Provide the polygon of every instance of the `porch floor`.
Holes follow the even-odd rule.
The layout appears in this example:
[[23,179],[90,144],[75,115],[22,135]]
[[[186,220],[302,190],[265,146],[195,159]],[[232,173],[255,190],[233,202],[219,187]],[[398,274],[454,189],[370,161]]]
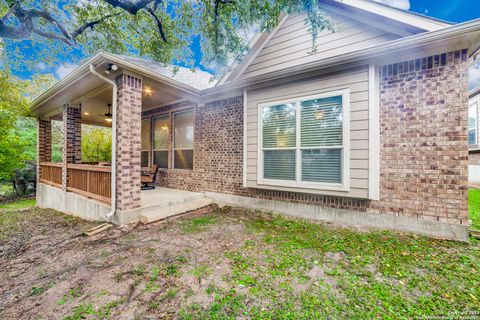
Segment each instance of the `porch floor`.
[[152,190],[141,190],[141,205],[140,222],[148,223],[186,212],[204,207],[212,203],[211,199],[207,198],[203,193],[160,187],[157,187]]

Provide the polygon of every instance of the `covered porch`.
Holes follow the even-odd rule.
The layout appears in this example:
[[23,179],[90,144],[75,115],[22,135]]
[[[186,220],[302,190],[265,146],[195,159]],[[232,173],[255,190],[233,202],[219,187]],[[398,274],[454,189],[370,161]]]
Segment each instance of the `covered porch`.
[[[152,66],[143,66],[119,56],[103,53],[99,53],[90,59],[36,100],[32,107],[32,113],[38,120],[38,137],[37,146],[38,156],[37,177],[39,188],[37,199],[39,206],[49,207],[86,218],[109,220],[119,224],[137,221],[149,222],[205,206],[212,202],[201,193],[157,187],[152,190],[141,190],[141,174],[152,174],[152,154],[144,151],[153,139],[151,131],[142,130],[142,126],[150,125],[142,122],[142,114],[155,108],[181,101],[199,101],[199,90],[184,83],[162,75],[161,72],[152,72]],[[82,125],[94,125],[112,129],[112,152],[110,161],[84,161],[82,157]],[[52,162],[52,121],[62,121],[62,161]]]

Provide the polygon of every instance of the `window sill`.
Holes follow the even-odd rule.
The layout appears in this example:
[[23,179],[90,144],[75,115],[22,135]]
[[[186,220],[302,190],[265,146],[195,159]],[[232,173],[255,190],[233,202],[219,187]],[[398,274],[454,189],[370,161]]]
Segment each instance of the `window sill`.
[[285,187],[297,189],[303,189],[316,190],[323,191],[321,190],[330,191],[335,191],[348,192],[350,191],[350,187],[344,184],[324,183],[304,182],[300,182],[280,180],[258,179],[257,184],[263,186],[270,186]]

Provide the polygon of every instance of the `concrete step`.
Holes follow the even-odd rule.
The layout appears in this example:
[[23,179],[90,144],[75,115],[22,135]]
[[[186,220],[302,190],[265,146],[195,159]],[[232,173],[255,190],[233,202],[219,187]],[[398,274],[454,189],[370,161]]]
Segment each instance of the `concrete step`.
[[192,200],[177,204],[172,205],[167,207],[159,208],[156,210],[150,210],[141,213],[140,217],[140,221],[145,224],[164,219],[172,216],[199,209],[207,206],[213,203],[212,199],[204,197]]

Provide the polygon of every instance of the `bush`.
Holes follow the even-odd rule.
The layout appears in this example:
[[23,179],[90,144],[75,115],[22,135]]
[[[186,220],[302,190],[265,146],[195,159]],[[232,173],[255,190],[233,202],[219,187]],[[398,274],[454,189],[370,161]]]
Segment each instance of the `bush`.
[[24,195],[35,193],[36,187],[36,161],[30,160],[25,162],[25,167],[18,169],[16,169],[12,180],[12,185],[14,189],[17,196],[26,196]]

